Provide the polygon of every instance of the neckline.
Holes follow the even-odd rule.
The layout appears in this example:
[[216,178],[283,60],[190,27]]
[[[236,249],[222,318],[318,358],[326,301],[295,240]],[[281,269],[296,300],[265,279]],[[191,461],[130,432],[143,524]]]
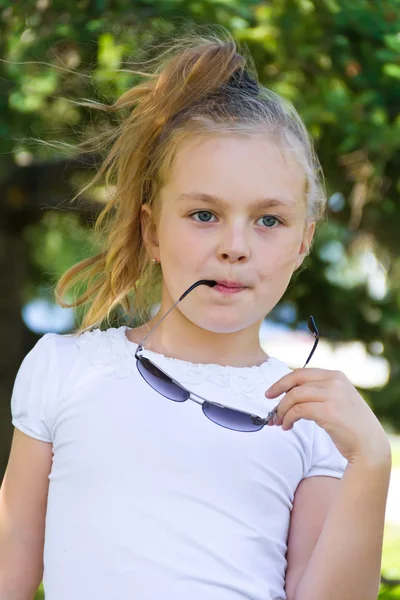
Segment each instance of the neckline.
[[[261,371],[266,368],[270,368],[274,363],[279,362],[276,358],[270,356],[267,360],[258,365],[244,366],[223,365],[216,363],[196,363],[173,357],[170,357],[160,353],[144,348],[143,351],[147,354],[152,356],[157,359],[178,365],[186,366],[197,369],[204,368],[210,368],[225,371],[233,371],[242,373],[248,371]],[[134,355],[138,346],[136,342],[131,341],[127,336],[127,332],[133,328],[126,326],[121,326],[120,329],[127,348],[130,353]]]

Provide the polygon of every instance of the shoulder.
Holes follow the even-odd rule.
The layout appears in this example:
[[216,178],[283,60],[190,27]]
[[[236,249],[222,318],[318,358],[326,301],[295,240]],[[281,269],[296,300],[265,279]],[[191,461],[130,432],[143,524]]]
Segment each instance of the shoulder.
[[60,344],[73,344],[75,349],[90,367],[100,371],[106,375],[110,375],[114,374],[119,377],[126,377],[130,375],[134,369],[134,357],[136,345],[129,341],[126,336],[126,326],[121,326],[117,328],[109,328],[105,330],[95,329],[91,331],[87,331],[77,336],[60,336],[60,337],[69,339],[60,341]]
[[78,366],[85,369],[89,366],[101,371],[107,375],[115,373],[120,376],[127,376],[133,368],[132,352],[134,354],[134,344],[128,343],[125,334],[125,326],[117,328],[110,328],[106,330],[97,329],[78,334],[74,333],[70,334],[46,333],[39,339],[25,358],[23,362],[36,363],[44,363],[65,373],[71,373]]

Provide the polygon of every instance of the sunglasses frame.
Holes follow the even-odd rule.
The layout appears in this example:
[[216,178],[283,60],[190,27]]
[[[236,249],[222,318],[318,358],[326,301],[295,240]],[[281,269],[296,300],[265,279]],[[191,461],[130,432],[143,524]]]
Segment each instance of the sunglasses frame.
[[[137,367],[139,372],[148,385],[158,393],[166,398],[175,402],[182,402],[190,400],[203,406],[203,414],[210,420],[223,428],[232,429],[211,419],[204,411],[205,406],[212,405],[220,408],[224,408],[234,412],[248,416],[253,424],[259,426],[259,429],[253,429],[245,432],[259,431],[273,419],[277,410],[277,405],[273,410],[269,412],[266,418],[219,403],[207,399],[189,390],[160,367],[147,357],[143,356],[144,344],[147,339],[183,298],[198,285],[203,284],[213,287],[217,282],[206,280],[201,280],[192,285],[164,315],[147,334],[137,346],[135,353],[135,357],[137,362]],[[147,361],[157,369],[175,385],[186,393],[189,396],[183,400],[175,400],[164,394],[158,389],[153,386],[143,375],[139,367],[138,360],[143,363],[143,359]],[[305,368],[315,351],[319,341],[319,332],[315,322],[314,318],[311,314],[308,320],[308,328],[315,338],[313,347],[305,363],[303,368]],[[235,429],[235,431],[244,431]]]

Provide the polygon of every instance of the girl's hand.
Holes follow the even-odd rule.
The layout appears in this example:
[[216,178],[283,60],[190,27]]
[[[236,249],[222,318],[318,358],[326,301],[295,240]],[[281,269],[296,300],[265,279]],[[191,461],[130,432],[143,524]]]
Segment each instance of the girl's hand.
[[275,422],[272,418],[268,425],[282,425],[283,430],[292,429],[294,423],[300,419],[313,420],[328,433],[339,451],[350,463],[364,460],[376,462],[390,459],[390,444],[387,436],[379,421],[365,401],[348,379],[342,372],[313,368],[301,368],[293,371],[283,377],[270,387],[264,395],[268,398],[273,398],[285,393],[278,405],[272,412],[276,412]]

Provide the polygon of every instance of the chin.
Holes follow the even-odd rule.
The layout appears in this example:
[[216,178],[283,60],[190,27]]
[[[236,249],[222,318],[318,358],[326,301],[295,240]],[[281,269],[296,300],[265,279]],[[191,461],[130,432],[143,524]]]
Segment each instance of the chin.
[[248,322],[243,320],[243,316],[241,317],[237,315],[230,318],[226,314],[221,316],[207,314],[201,317],[196,316],[196,318],[190,319],[194,324],[203,329],[210,332],[215,333],[225,334],[238,332],[254,324],[254,321]]

